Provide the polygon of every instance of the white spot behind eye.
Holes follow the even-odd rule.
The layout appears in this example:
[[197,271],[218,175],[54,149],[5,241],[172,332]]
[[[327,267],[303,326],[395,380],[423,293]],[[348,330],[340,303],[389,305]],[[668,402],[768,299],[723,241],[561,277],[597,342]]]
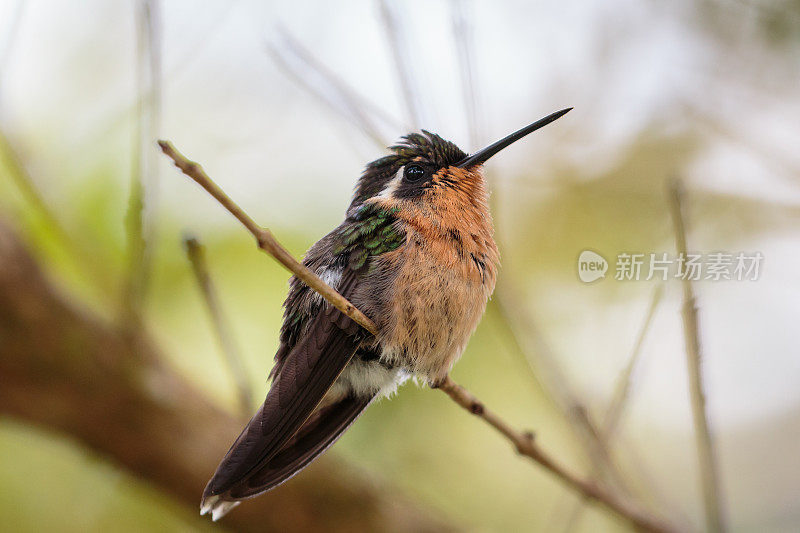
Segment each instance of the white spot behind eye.
[[384,188],[376,197],[379,198],[391,198],[403,179],[404,174],[405,166],[401,166],[396,173],[394,177],[388,182]]

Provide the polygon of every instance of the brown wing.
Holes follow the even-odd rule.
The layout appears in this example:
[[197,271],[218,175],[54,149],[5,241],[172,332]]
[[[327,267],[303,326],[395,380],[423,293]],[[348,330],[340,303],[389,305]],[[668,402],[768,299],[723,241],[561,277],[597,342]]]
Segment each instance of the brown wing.
[[250,475],[229,489],[224,497],[228,499],[240,499],[250,497],[269,490],[283,483],[295,475],[336,442],[373,400],[375,396],[363,397],[347,396],[339,401],[315,411],[294,436],[275,454]]
[[[312,321],[307,332],[286,355],[280,371],[275,377],[264,403],[239,436],[223,459],[204,491],[204,499],[214,495],[223,494],[264,466],[286,445],[304,424],[355,353],[363,336],[359,326],[336,309],[326,304]],[[350,293],[356,277],[354,273],[349,273],[341,280],[340,289],[343,293]]]

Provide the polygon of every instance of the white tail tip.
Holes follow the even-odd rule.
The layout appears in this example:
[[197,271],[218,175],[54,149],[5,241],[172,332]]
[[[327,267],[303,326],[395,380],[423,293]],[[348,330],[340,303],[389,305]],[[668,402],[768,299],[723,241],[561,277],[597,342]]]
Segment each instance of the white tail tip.
[[211,513],[211,517],[214,522],[218,521],[221,518],[240,503],[239,501],[226,501],[221,499],[219,495],[215,495],[203,500],[200,511],[201,516]]

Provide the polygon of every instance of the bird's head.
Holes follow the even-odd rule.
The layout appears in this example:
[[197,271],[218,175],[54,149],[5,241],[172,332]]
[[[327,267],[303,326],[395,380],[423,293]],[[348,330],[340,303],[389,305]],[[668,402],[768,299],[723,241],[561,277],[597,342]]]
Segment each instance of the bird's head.
[[404,136],[400,143],[389,148],[393,153],[369,163],[358,183],[350,209],[357,208],[368,201],[382,199],[388,203],[399,203],[409,205],[422,205],[436,198],[459,195],[471,200],[470,196],[483,191],[482,165],[491,157],[503,149],[532,132],[556,120],[572,109],[568,108],[547,116],[470,155],[462,151],[459,147],[435,134],[424,130],[420,133],[414,133]]

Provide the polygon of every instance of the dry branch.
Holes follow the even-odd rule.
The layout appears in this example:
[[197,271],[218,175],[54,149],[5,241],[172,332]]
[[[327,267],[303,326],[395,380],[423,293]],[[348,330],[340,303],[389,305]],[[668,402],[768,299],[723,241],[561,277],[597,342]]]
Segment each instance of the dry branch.
[[68,232],[61,220],[37,186],[33,176],[29,172],[20,153],[16,148],[8,134],[0,123],[0,174],[8,178],[18,190],[25,204],[45,226],[46,231],[66,254],[79,272],[85,279],[90,287],[97,287],[104,292],[112,290],[113,284],[109,270],[100,266],[96,257]]
[[184,246],[199,288],[207,308],[225,361],[231,373],[237,392],[240,408],[243,416],[250,416],[255,409],[253,402],[253,395],[239,351],[233,339],[229,325],[222,311],[217,293],[210,275],[205,257],[205,249],[196,238],[188,237],[184,239]]
[[[700,344],[696,300],[692,284],[688,276],[682,277],[683,296],[682,315],[689,380],[689,388],[700,472],[707,531],[715,533],[726,530],[722,509],[718,470],[714,451],[713,440],[709,424],[705,398],[701,349]],[[677,251],[682,257],[687,258],[687,244],[682,200],[683,196],[682,183],[676,178],[669,183],[669,205],[675,233]]]
[[390,143],[382,134],[379,124],[386,124],[396,129],[398,121],[386,113],[357,90],[349,85],[317,58],[286,29],[279,26],[278,32],[282,39],[281,46],[277,44],[268,44],[267,49],[278,67],[310,94],[336,113],[357,127],[367,137],[381,149]]
[[674,531],[669,525],[634,508],[627,502],[612,494],[593,482],[585,480],[570,472],[538,447],[533,433],[518,432],[495,413],[489,409],[465,388],[456,383],[448,376],[443,383],[436,385],[442,390],[456,403],[471,413],[479,417],[508,439],[513,445],[519,454],[531,459],[545,468],[556,476],[572,489],[577,491],[586,499],[597,501],[627,520],[636,528],[644,531],[661,532]]
[[[664,284],[659,284],[653,292],[646,314],[636,338],[627,363],[618,377],[611,400],[606,410],[601,427],[599,429],[599,436],[606,448],[611,449],[611,442],[617,429],[625,407],[630,396],[630,392],[633,385],[633,376],[639,362],[642,348],[657,308],[661,301],[664,291]],[[572,532],[577,526],[584,508],[585,498],[575,502],[570,511],[565,514],[566,520],[565,532]],[[597,468],[593,468],[590,474],[591,479],[596,479],[600,477],[601,473]]]
[[598,472],[618,489],[624,493],[629,493],[626,481],[614,462],[605,441],[601,437],[600,431],[591,417],[588,408],[575,392],[557,362],[558,358],[538,327],[534,319],[515,295],[515,288],[509,287],[508,282],[498,282],[492,303],[505,322],[517,348],[531,370],[532,374],[548,397],[564,416],[574,434],[586,452],[593,471]]
[[147,218],[153,211],[154,190],[158,177],[158,165],[150,148],[150,141],[155,138],[160,127],[161,103],[161,40],[160,3],[155,0],[139,0],[136,4],[137,38],[136,71],[135,82],[138,95],[135,124],[133,135],[133,152],[131,168],[129,201],[125,221],[127,236],[127,272],[124,284],[120,321],[129,326],[141,321],[141,309],[147,288],[150,268],[154,234]]
[[664,284],[659,284],[653,292],[651,300],[633,346],[628,362],[618,378],[611,401],[606,411],[601,428],[601,436],[604,440],[608,444],[613,437],[630,396],[630,392],[633,385],[633,376],[639,363],[643,345],[651,324],[664,293]]
[[406,50],[407,38],[406,40],[405,26],[401,23],[397,12],[398,6],[389,0],[379,0],[379,10],[383,27],[383,32],[392,55],[398,82],[401,89],[406,110],[407,120],[414,129],[422,127],[424,117],[421,111],[421,103],[415,77],[412,73],[412,65]]
[[[580,478],[567,470],[536,445],[532,434],[518,432],[465,389],[448,377],[444,381],[435,385],[460,406],[483,420],[508,439],[522,455],[530,458],[554,474],[572,488],[587,498],[598,501],[639,529],[657,532],[674,531],[668,525],[633,508],[626,502],[596,485]],[[187,159],[167,141],[158,141],[162,150],[182,172],[204,188],[244,225],[257,240],[259,248],[271,255],[295,275],[337,308],[373,334],[379,333],[376,325],[340,294],[291,256],[277,241],[268,230],[259,226],[209,178],[200,165]]]
[[[68,435],[196,510],[206,481],[245,421],[220,410],[209,399],[163,363],[161,355],[144,335],[121,334],[119,330],[67,302],[46,280],[32,257],[4,224],[0,228],[0,413]],[[332,456],[325,456],[292,481],[255,502],[245,502],[224,524],[233,531],[349,532],[354,531],[432,532],[450,529],[400,498],[396,492],[344,466]]]
[[458,58],[460,70],[462,93],[464,101],[464,107],[467,118],[469,136],[472,146],[478,146],[485,142],[480,112],[478,86],[476,72],[474,33],[471,13],[472,3],[468,0],[451,0],[451,11],[453,38]]
[[343,313],[367,330],[373,333],[377,332],[377,327],[371,320],[313,272],[296,260],[274,237],[269,230],[258,225],[212,180],[205,173],[201,166],[187,159],[181,154],[168,142],[163,140],[158,143],[164,154],[171,158],[179,169],[202,187],[235,217],[239,220],[256,239],[259,248],[273,257],[294,275],[312,288]]

